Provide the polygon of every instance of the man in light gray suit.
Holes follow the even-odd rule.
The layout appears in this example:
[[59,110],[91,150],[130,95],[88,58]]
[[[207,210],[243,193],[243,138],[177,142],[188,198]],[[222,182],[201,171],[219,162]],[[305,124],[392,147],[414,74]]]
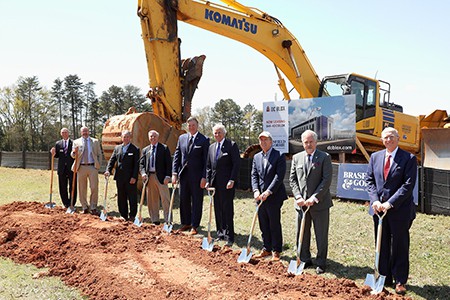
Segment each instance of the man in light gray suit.
[[[305,263],[305,267],[312,266],[310,247],[311,231],[311,224],[313,222],[318,252],[316,258],[316,273],[320,274],[325,272],[328,247],[329,213],[329,209],[333,206],[329,189],[332,181],[332,167],[331,158],[328,153],[316,149],[317,143],[317,134],[311,130],[306,130],[301,136],[303,146],[305,150],[293,156],[289,180],[295,199],[295,208],[297,212],[297,245],[298,243],[300,226],[302,218],[305,217],[305,224],[303,240],[301,245],[300,260]],[[304,215],[303,211],[300,207],[309,207],[309,211]]]

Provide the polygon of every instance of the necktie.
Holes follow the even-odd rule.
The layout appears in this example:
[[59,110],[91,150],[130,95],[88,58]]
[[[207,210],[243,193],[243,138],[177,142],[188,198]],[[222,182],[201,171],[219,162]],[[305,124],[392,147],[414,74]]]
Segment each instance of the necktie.
[[155,148],[157,148],[152,145],[151,148],[151,168],[154,169],[155,165]]
[[86,139],[82,140],[84,141],[83,153],[82,158],[82,162],[86,164],[89,163],[88,152],[89,151],[88,146],[88,140]]
[[311,166],[311,154],[307,154],[307,169],[309,170]]
[[194,136],[191,136],[191,137],[188,144],[188,153],[190,153],[192,147],[193,141]]
[[64,142],[64,154],[67,154],[68,144],[68,142],[64,140],[63,144]]
[[220,151],[220,143],[218,143],[216,152],[215,157],[215,161],[217,161]]
[[390,159],[391,155],[389,155],[386,157],[386,161],[384,167],[384,178],[386,181],[390,168]]

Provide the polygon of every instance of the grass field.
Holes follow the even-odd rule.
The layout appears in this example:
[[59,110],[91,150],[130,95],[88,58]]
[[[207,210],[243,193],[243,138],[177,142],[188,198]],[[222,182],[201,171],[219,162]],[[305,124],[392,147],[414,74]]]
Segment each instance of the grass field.
[[[411,227],[410,276],[408,283],[408,295],[414,299],[448,299],[450,294],[450,217],[419,214]],[[323,276],[332,278],[342,277],[354,280],[359,284],[363,283],[366,274],[374,272],[372,268],[374,257],[373,226],[371,218],[367,215],[367,207],[361,203],[335,200],[331,213],[331,220],[329,242],[329,258],[327,272]],[[46,278],[32,279],[32,275],[40,270],[32,266],[18,266],[5,259],[0,259],[0,294],[0,299],[81,299],[78,293],[71,288],[64,286],[58,278]],[[29,201],[48,202],[49,198],[50,171],[0,168],[0,205],[16,201]],[[246,244],[255,207],[249,192],[238,192],[235,201],[235,220],[236,242],[234,249],[238,250]],[[295,229],[294,211],[292,200],[287,200],[282,209],[282,219],[284,246],[283,258],[286,264],[294,257]],[[108,190],[107,204],[112,214],[117,216],[117,205],[114,197],[116,190],[114,183],[111,179]],[[208,217],[208,208],[209,198],[204,196],[204,211],[200,233],[205,233]],[[261,248],[261,234],[256,226],[251,246],[257,251]],[[105,180],[100,174],[99,205],[103,205]],[[56,173],[54,177],[53,201],[61,205],[57,189]],[[179,224],[179,210],[174,208],[174,223]],[[144,218],[148,217],[147,207],[143,207]],[[305,272],[314,272],[311,268]],[[316,253],[313,247],[312,254]]]

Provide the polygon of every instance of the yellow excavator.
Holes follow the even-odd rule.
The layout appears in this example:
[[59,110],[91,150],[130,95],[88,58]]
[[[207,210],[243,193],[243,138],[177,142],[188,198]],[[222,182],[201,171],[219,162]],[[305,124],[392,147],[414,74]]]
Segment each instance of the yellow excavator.
[[223,0],[224,5],[201,0],[138,0],[138,15],[140,19],[150,82],[150,89],[147,96],[151,99],[155,118],[163,118],[167,123],[167,127],[176,129],[171,132],[176,136],[190,114],[192,98],[202,74],[204,55],[184,60],[180,59],[180,47],[181,41],[178,35],[178,20],[229,38],[250,46],[273,62],[278,78],[278,84],[286,101],[292,99],[282,74],[288,79],[297,93],[293,99],[355,94],[356,100],[356,125],[357,137],[356,142],[360,153],[369,158],[369,153],[382,148],[380,137],[384,127],[392,126],[399,130],[401,148],[420,155],[421,127],[443,127],[447,112],[439,109],[427,116],[413,116],[402,113],[402,107],[390,102],[390,85],[386,82],[353,73],[326,77],[321,81],[315,71],[298,41],[278,19],[256,8],[248,7],[235,1]]

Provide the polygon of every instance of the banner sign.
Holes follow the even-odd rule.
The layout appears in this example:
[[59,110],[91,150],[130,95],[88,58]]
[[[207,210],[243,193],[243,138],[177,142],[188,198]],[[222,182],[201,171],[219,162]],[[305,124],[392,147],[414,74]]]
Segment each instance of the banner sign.
[[[367,171],[368,164],[357,164],[351,163],[345,164],[339,164],[339,168],[337,182],[337,197],[342,198],[359,200],[366,201],[370,201],[367,190],[367,185],[366,181]],[[416,181],[413,192],[413,200],[416,206],[418,205],[418,175]]]
[[356,116],[355,95],[338,96],[306,99],[291,100],[289,103],[289,152],[293,154],[304,150],[301,140],[301,134],[308,129],[313,130],[318,136],[318,143],[317,148],[328,153],[340,153],[338,152],[350,153],[355,150],[356,129],[355,124]]
[[282,153],[288,153],[289,148],[288,143],[288,101],[279,101],[275,102],[263,102],[263,130],[271,133],[273,140],[273,148],[280,151]]

